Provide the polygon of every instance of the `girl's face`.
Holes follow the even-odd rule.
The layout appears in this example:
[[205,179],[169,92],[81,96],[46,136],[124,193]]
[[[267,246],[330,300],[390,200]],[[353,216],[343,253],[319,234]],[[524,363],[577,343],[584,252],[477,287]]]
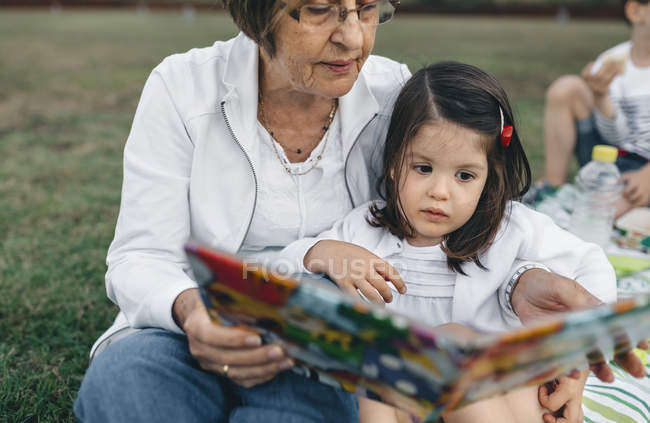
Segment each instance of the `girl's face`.
[[487,157],[484,145],[485,137],[478,132],[446,121],[437,123],[424,124],[410,142],[401,173],[399,188],[399,195],[405,216],[415,231],[415,236],[407,241],[413,246],[430,246],[440,243],[443,236],[452,232],[464,225],[473,215],[479,200],[488,175]]

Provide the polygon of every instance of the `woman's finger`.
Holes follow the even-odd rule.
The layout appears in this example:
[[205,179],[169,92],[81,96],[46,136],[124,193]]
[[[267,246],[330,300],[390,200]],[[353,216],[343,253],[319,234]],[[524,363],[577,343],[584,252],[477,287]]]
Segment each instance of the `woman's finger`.
[[[270,378],[282,371],[287,370],[294,366],[294,362],[290,358],[276,362],[274,362],[259,366],[229,366],[228,368],[227,377],[238,382],[253,379],[261,379]],[[221,371],[222,369],[217,370]]]
[[263,365],[285,358],[286,354],[282,348],[276,345],[268,345],[263,347],[247,350],[238,349],[234,350],[222,349],[218,357],[219,364],[227,364],[231,366],[242,366]]
[[598,298],[594,296],[580,284],[573,280],[565,278],[556,278],[551,281],[553,288],[552,295],[554,295],[554,300],[563,305],[564,310],[578,310],[590,308],[603,304]]
[[259,348],[249,349],[228,349],[216,348],[202,344],[190,344],[190,351],[204,369],[211,371],[219,371],[224,365],[233,366],[247,366],[264,365],[284,359],[286,355],[282,349],[276,345],[270,345]]
[[646,376],[646,372],[645,367],[639,357],[631,350],[624,353],[619,354],[614,357],[615,362],[629,373],[635,377],[641,378]]
[[599,361],[594,363],[590,364],[590,369],[598,379],[602,380],[601,381],[610,383],[614,381],[614,375],[611,369],[605,361]]
[[215,347],[219,347],[240,348],[260,346],[262,344],[260,336],[255,331],[221,326],[211,321],[206,313],[205,319],[201,318],[194,322],[187,322],[185,328],[188,338],[197,342]]

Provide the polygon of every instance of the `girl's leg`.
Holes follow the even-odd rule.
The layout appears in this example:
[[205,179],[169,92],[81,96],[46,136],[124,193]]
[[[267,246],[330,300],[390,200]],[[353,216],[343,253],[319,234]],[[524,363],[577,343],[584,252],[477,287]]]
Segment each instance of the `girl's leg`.
[[[366,398],[358,397],[359,407],[359,423],[399,423],[404,420],[398,419],[398,413],[402,414],[401,412],[392,407],[382,403]],[[407,420],[408,416],[406,416]]]
[[489,423],[518,423],[522,422],[531,423],[543,423],[542,415],[545,412],[539,403],[538,396],[538,387],[534,386],[512,391],[504,395],[481,401],[463,408],[443,415],[444,423],[470,423],[474,422]]

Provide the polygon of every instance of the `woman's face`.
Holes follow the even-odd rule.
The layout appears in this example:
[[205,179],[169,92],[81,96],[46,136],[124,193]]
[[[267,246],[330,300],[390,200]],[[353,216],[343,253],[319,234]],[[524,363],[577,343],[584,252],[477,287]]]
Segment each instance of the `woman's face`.
[[[275,32],[276,54],[270,59],[265,54],[264,67],[266,81],[276,87],[285,85],[294,90],[333,98],[343,96],[352,88],[374,44],[376,26],[360,24],[357,13],[349,13],[346,19],[333,29],[325,29],[318,27],[309,27],[290,16],[288,12],[307,3],[304,1],[290,0],[288,6],[278,13],[282,15]],[[340,0],[340,5],[352,9],[369,1]],[[326,0],[308,0],[310,4],[331,3]]]

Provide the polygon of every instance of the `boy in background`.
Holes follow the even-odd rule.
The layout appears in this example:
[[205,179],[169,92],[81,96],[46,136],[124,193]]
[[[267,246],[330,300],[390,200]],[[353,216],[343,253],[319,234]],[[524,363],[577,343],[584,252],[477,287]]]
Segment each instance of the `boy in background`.
[[591,152],[594,145],[609,144],[619,148],[619,156],[616,162],[625,184],[622,200],[617,211],[617,216],[635,207],[646,207],[650,202],[650,93],[650,6],[647,0],[623,0],[624,16],[631,26],[631,39],[602,53],[595,62],[589,62],[580,76],[572,75],[561,76],[547,90],[544,120],[545,170],[544,181],[537,184],[537,192],[561,185],[566,181],[571,156],[573,151],[581,167],[591,160]]

